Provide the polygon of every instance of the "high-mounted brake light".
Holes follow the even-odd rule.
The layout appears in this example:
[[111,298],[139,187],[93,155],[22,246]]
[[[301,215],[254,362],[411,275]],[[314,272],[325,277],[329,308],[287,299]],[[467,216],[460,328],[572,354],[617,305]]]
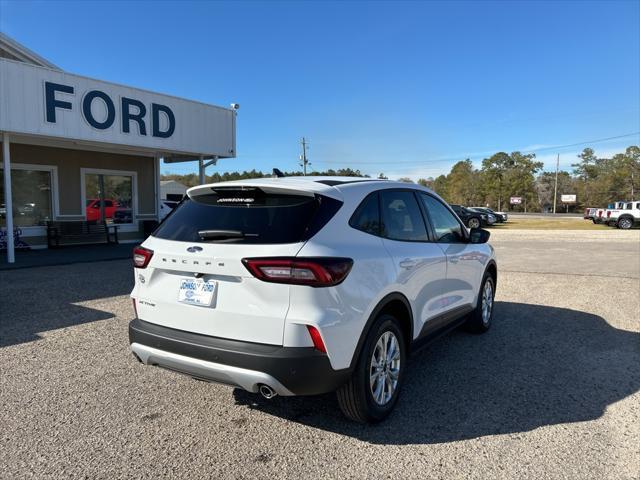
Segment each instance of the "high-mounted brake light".
[[146,268],[150,261],[152,257],[154,252],[152,250],[145,248],[141,246],[138,246],[133,249],[133,263],[135,268]]
[[325,287],[338,285],[344,280],[350,271],[354,260],[347,258],[321,257],[278,257],[276,258],[243,258],[242,262],[252,275],[261,280],[267,282],[306,285],[314,287]]
[[307,324],[307,328],[313,343],[315,349],[323,353],[327,353],[326,348],[319,331],[316,327]]

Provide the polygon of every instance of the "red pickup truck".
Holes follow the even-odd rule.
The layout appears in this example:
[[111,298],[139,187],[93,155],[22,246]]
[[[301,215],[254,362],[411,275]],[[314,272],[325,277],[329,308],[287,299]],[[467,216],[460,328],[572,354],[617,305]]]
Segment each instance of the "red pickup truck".
[[[86,208],[86,221],[98,221],[100,218],[100,199],[87,199]],[[119,206],[119,203],[112,199],[104,199],[104,211],[105,219],[112,219],[116,210]]]

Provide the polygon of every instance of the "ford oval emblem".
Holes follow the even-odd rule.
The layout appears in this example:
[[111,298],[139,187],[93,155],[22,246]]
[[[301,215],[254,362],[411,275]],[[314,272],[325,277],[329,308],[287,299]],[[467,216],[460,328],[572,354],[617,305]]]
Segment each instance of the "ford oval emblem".
[[198,246],[192,246],[187,248],[187,251],[193,253],[197,252],[201,252],[203,249],[202,247]]

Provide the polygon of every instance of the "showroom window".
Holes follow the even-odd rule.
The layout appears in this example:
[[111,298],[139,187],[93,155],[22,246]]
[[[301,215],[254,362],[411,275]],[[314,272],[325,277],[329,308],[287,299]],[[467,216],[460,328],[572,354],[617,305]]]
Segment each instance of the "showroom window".
[[[27,168],[12,168],[11,173],[13,221],[15,227],[45,226],[47,221],[52,220],[52,171]],[[5,195],[4,188],[4,170],[0,168],[0,227],[6,227],[6,206],[4,202]]]
[[133,222],[134,214],[133,200],[134,196],[134,175],[130,174],[110,173],[98,173],[90,172],[84,174],[85,196],[85,212],[87,221],[104,221],[108,223],[129,224]]

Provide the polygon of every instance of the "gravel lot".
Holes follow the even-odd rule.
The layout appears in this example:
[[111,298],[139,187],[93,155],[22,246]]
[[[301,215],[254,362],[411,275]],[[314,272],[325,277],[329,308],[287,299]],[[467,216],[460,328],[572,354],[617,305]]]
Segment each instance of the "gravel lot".
[[128,351],[127,324],[133,313],[128,295],[133,278],[128,260],[0,272],[0,478],[119,478],[123,477],[244,478],[280,477],[299,478],[581,478],[640,478],[640,239],[637,232],[617,232],[609,238],[586,237],[592,233],[510,232],[498,232],[491,240],[499,254],[500,268],[494,326],[488,334],[478,337],[457,330],[412,358],[406,386],[395,413],[380,426],[360,426],[343,420],[333,396],[265,400],[242,391],[196,381],[170,372],[139,365]]

